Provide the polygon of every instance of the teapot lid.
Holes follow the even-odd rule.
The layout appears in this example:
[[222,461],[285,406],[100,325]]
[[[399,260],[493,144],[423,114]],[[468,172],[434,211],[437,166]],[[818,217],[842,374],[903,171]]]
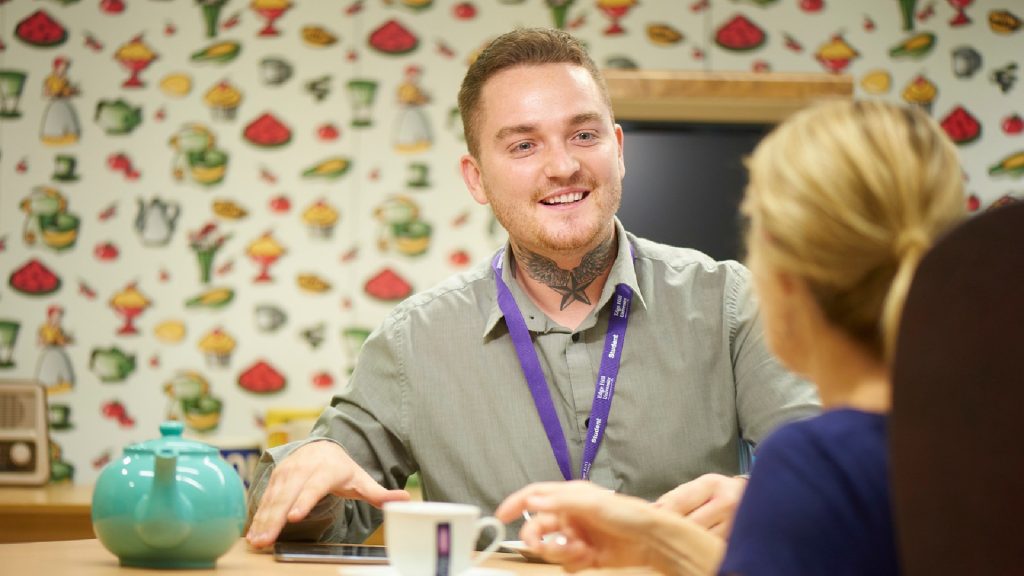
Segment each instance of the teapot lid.
[[153,439],[130,445],[125,449],[125,453],[144,454],[154,454],[159,451],[170,448],[179,455],[196,455],[219,454],[217,449],[201,442],[183,439],[182,435],[184,426],[180,421],[165,421],[159,427],[162,437],[158,439]]

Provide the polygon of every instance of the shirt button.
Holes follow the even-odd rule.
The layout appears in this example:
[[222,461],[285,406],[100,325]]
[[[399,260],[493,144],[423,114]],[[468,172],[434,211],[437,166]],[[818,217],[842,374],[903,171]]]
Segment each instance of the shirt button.
[[573,342],[578,342],[580,337],[580,334],[578,333],[574,333],[571,337]]

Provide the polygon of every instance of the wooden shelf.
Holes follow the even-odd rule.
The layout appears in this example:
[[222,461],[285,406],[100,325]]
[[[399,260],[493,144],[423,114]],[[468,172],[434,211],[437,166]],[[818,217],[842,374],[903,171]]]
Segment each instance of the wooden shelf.
[[754,73],[607,69],[602,71],[607,82],[617,121],[659,121],[738,124],[745,123],[777,123],[796,111],[814,102],[825,99],[850,99],[853,95],[853,82],[850,76],[819,73]]
[[82,539],[94,537],[91,519],[92,486],[62,484],[49,484],[39,487],[0,487],[0,543]]

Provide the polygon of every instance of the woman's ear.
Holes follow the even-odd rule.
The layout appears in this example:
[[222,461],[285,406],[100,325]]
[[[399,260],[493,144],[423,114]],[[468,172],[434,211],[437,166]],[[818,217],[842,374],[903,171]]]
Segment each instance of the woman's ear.
[[460,160],[460,169],[465,183],[472,197],[481,205],[486,205],[488,202],[482,183],[482,177],[477,160],[470,154],[464,154]]

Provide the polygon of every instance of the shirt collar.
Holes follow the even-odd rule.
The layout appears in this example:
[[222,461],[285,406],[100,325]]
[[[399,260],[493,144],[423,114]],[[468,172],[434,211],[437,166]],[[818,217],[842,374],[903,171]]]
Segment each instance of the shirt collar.
[[[637,302],[642,308],[646,307],[636,274],[636,269],[633,262],[635,246],[632,245],[621,222],[615,216],[614,221],[617,243],[617,254],[608,278],[603,288],[596,307],[589,318],[581,324],[580,330],[590,327],[594,324],[594,316],[605,308],[611,299],[617,284],[625,284],[632,289]],[[501,262],[501,272],[503,280],[508,286],[525,317],[531,311],[540,312],[514,279],[511,272],[511,244],[506,240]],[[484,326],[483,337],[488,337],[504,316],[498,305],[495,288],[494,297]]]

